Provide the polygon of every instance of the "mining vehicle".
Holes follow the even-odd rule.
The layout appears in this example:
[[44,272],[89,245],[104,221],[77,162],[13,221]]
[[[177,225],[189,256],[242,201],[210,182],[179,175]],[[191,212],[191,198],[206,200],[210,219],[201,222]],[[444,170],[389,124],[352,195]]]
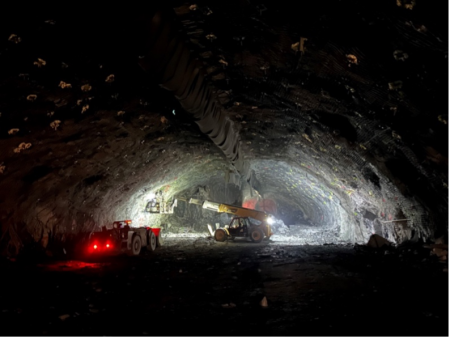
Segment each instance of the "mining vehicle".
[[161,228],[146,227],[132,227],[132,220],[124,220],[122,221],[115,221],[113,224],[112,229],[102,225],[101,231],[95,232],[92,233],[89,239],[88,252],[93,255],[98,254],[111,254],[119,252],[123,252],[134,256],[139,255],[144,248],[150,251],[155,251],[157,247],[162,246],[161,233]]
[[165,199],[165,198],[161,190],[156,192],[155,192],[153,197],[148,201],[145,208],[145,212],[151,213],[164,214],[173,214],[173,211],[174,207],[177,207],[177,199]]
[[216,241],[222,242],[228,239],[234,240],[234,238],[241,237],[250,238],[251,241],[258,243],[264,240],[269,240],[272,234],[271,228],[270,224],[274,221],[271,215],[264,212],[246,208],[225,204],[218,203],[207,200],[203,201],[191,198],[188,203],[193,204],[200,205],[205,209],[221,213],[234,214],[229,224],[221,228],[216,227],[215,231],[213,231],[211,225],[208,226],[209,231]]

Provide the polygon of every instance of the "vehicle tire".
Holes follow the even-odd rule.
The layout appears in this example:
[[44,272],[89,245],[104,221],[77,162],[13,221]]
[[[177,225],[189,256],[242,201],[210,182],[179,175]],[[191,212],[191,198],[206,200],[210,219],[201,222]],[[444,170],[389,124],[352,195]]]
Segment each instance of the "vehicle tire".
[[152,252],[156,250],[157,244],[157,238],[154,233],[150,230],[148,232],[149,239],[149,243],[146,248],[147,248],[148,251]]
[[226,230],[221,229],[217,229],[214,234],[214,239],[219,242],[223,242],[227,239],[227,235],[225,231]]
[[129,250],[129,254],[135,256],[139,255],[141,251],[142,247],[142,242],[140,236],[136,235],[134,235],[131,244],[131,250]]
[[159,234],[156,238],[156,243],[157,247],[161,247],[163,244],[163,242],[161,230],[160,230]]
[[252,242],[259,243],[264,239],[264,233],[260,228],[254,227],[249,230],[249,236]]

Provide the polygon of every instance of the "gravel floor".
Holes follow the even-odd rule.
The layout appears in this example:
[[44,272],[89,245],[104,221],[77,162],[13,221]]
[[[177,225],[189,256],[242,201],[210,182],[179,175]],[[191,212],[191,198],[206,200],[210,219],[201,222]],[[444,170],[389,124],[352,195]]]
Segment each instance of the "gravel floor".
[[231,242],[217,243],[205,237],[165,238],[165,244],[154,253],[143,253],[139,258],[121,255],[83,260],[50,260],[39,262],[28,259],[14,261],[2,259],[2,289],[0,293],[0,321],[2,325],[2,336],[101,336],[350,336],[448,336],[448,276],[446,266],[430,255],[430,250],[418,245],[386,249],[371,249],[361,246],[296,246],[274,241],[255,244],[242,240]]

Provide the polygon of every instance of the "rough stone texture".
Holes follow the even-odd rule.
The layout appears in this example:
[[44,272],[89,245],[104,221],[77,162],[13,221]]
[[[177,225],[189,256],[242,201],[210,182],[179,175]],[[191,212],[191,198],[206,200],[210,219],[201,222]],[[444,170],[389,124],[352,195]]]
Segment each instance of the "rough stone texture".
[[303,236],[315,242],[366,242],[374,232],[394,243],[417,239],[427,240],[447,234],[448,222],[447,64],[448,56],[446,7],[439,1],[416,2],[410,10],[404,1],[366,3],[350,0],[294,4],[265,0],[264,5],[251,1],[205,1],[197,2],[197,11],[189,10],[190,4],[170,1],[181,25],[180,37],[205,66],[201,68],[241,139],[241,151],[249,165],[250,176],[247,183],[219,150],[199,129],[173,96],[157,86],[157,82],[138,66],[138,55],[127,47],[139,40],[127,31],[127,23],[139,9],[126,5],[123,17],[112,9],[113,16],[86,13],[82,8],[63,9],[41,5],[2,13],[0,44],[0,216],[1,232],[0,247],[3,254],[16,254],[26,246],[48,247],[55,242],[65,242],[80,232],[88,232],[114,220],[131,218],[138,224],[163,224],[168,232],[204,232],[207,223],[226,223],[227,218],[181,202],[174,215],[158,216],[143,213],[147,194],[161,189],[167,197],[195,197],[236,204],[250,204],[275,214],[281,231],[290,228],[293,237]]
[[[73,260],[36,262],[17,259],[16,263],[0,257],[0,270],[9,278],[4,280],[0,291],[2,334],[6,336],[193,336],[230,336],[349,337],[416,337],[448,337],[448,282],[447,265],[441,263],[421,245],[392,247],[378,249],[350,245],[306,246],[280,241],[255,244],[243,240],[219,243],[204,237],[173,236],[165,239],[165,245],[153,253],[146,253],[138,257],[118,256],[87,261]],[[224,321],[229,325],[217,328],[217,318]],[[176,323],[167,323],[167,319],[176,319]],[[267,301],[267,307],[263,307],[263,300]]]

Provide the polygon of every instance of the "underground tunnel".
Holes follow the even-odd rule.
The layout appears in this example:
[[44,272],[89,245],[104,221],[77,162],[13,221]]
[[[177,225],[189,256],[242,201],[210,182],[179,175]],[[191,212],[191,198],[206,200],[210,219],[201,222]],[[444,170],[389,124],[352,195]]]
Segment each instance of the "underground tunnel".
[[[439,1],[395,0],[372,4],[348,0],[295,4],[277,1],[201,1],[189,3],[176,1],[153,2],[145,8],[131,4],[95,9],[90,6],[37,4],[2,12],[0,42],[0,250],[4,292],[0,292],[1,318],[9,335],[258,335],[332,336],[337,335],[448,335],[448,7]],[[133,254],[134,234],[122,251],[97,256],[87,250],[96,235],[114,232],[118,221],[126,222],[145,233],[149,244]],[[232,218],[264,214],[264,219],[248,219],[264,228],[263,241],[253,238],[253,232],[232,236]],[[203,202],[234,207],[234,214],[205,208]],[[162,325],[172,318],[178,320],[179,328]],[[220,229],[227,235],[224,242],[215,235]],[[114,321],[135,324],[112,328]],[[271,226],[264,226],[270,215]]]

